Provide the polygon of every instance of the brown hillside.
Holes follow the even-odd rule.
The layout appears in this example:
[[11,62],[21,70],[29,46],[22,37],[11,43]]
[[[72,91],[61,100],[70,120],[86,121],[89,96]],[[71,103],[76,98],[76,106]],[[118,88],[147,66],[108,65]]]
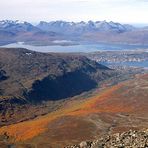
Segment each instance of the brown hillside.
[[21,145],[21,141],[26,141],[24,142],[32,146],[45,147],[45,148],[51,146],[55,148],[64,146],[68,144],[73,144],[78,143],[84,140],[90,140],[95,139],[105,134],[117,132],[122,132],[131,129],[140,129],[148,127],[148,118],[147,114],[148,110],[147,108],[148,102],[147,98],[148,98],[147,88],[148,86],[148,75],[144,75],[140,76],[136,76],[134,80],[127,81],[106,89],[92,97],[84,100],[75,100],[66,104],[63,109],[60,109],[47,115],[34,120],[24,122],[0,128],[0,133],[2,134],[7,133],[10,137],[7,141]]
[[[52,54],[41,53],[30,51],[26,49],[2,49],[1,47],[0,52],[0,94],[4,96],[11,96],[23,98],[28,98],[30,102],[35,102],[40,100],[57,99],[65,98],[79,94],[84,91],[86,91],[96,87],[98,82],[107,78],[108,78],[114,74],[114,72],[106,67],[102,65],[96,63],[90,60],[83,56],[79,56],[64,54]],[[68,86],[73,85],[73,88]],[[78,84],[81,83],[81,85]],[[32,98],[32,100],[29,99]],[[58,92],[58,97],[57,95]]]
[[109,79],[117,74],[115,71],[108,68],[95,62],[90,60],[83,56],[68,54],[42,53],[30,51],[26,49],[5,48],[1,48],[0,51],[0,126],[7,125],[14,123],[20,122],[36,118],[37,116],[46,114],[52,111],[56,110],[62,106],[65,100],[63,100],[93,89],[97,87],[102,81]]

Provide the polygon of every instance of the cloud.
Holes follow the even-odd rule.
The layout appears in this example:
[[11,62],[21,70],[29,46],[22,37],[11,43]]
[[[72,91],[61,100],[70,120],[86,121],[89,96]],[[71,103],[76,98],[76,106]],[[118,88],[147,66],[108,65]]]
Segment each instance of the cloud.
[[126,22],[137,23],[135,22],[144,23],[148,23],[148,19],[146,15],[147,13],[148,15],[148,0],[10,0],[0,0],[0,18],[3,19],[17,19],[29,21],[38,21],[43,20],[47,21],[60,19],[75,21],[79,21],[83,20],[86,21],[91,19],[94,20],[112,20],[118,22]]

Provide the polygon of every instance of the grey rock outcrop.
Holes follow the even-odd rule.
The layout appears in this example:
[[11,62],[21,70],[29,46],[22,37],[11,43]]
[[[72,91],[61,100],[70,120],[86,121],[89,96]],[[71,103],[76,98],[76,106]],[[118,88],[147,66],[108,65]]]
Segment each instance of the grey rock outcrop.
[[117,133],[112,135],[108,135],[97,140],[91,141],[84,141],[77,145],[72,146],[68,146],[64,148],[148,148],[148,130],[136,131],[129,130],[131,131],[121,133]]

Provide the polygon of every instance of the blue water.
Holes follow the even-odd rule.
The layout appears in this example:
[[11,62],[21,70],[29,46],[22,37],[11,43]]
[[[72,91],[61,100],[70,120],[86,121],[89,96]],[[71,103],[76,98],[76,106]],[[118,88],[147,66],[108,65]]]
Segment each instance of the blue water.
[[[1,47],[14,48],[24,48],[35,51],[42,52],[63,52],[67,53],[72,52],[92,52],[104,50],[109,51],[127,50],[131,50],[142,49],[146,51],[148,51],[148,45],[146,46],[134,45],[116,44],[107,44],[103,43],[97,44],[83,44],[79,45],[63,46],[39,46],[25,45],[21,43],[12,43],[14,44],[9,44]],[[126,64],[126,66],[143,67],[148,68],[148,61],[143,61],[145,62],[132,62],[114,63],[101,63],[105,65],[111,64],[125,66]]]
[[21,48],[26,48],[30,50],[41,52],[93,52],[103,50],[127,50],[144,49],[148,49],[148,45],[142,46],[144,45],[133,45],[117,44],[107,44],[103,43],[95,44],[83,44],[79,45],[63,46],[56,45],[52,46],[37,46],[27,45],[16,43],[12,43],[14,44],[9,44],[2,47],[6,47],[11,48],[11,47],[18,48],[16,47]]
[[108,63],[106,62],[100,63],[107,66],[110,65],[124,66],[128,66],[137,67],[148,68],[148,61],[143,61],[139,62],[118,62]]

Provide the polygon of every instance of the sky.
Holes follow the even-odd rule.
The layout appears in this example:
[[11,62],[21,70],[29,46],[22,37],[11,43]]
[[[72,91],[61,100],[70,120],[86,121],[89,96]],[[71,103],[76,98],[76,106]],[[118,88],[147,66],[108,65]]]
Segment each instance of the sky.
[[36,23],[40,21],[47,21],[62,20],[78,22],[79,21],[86,21],[91,20],[96,21],[100,21],[104,20],[118,22],[122,23],[139,24],[148,24],[148,0],[0,0],[0,20],[6,20],[4,19],[13,20],[17,20],[26,21],[34,23]]

